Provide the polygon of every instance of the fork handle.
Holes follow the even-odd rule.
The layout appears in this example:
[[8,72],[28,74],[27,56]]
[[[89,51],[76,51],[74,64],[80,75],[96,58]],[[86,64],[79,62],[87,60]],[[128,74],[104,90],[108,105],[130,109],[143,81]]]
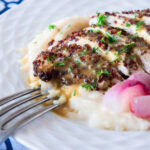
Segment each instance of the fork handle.
[[52,105],[45,107],[44,107],[39,111],[35,112],[32,114],[28,116],[27,116],[16,123],[8,129],[3,129],[2,125],[1,127],[0,132],[0,144],[3,142],[11,135],[17,130],[22,127],[28,124],[28,123],[41,116],[53,109],[59,106],[59,104],[52,104]]

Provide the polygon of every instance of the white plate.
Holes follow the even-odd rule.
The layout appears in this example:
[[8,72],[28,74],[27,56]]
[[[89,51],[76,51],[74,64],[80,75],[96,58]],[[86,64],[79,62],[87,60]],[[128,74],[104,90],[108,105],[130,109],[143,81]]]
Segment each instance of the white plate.
[[[17,58],[17,54],[16,49],[24,46],[32,39],[35,34],[40,32],[43,29],[50,23],[57,20],[67,16],[82,15],[94,14],[97,10],[102,11],[108,11],[112,10],[116,11],[120,10],[139,9],[147,8],[149,5],[149,0],[128,0],[124,1],[114,0],[81,0],[62,0],[64,1],[56,0],[25,0],[21,5],[14,9],[10,10],[0,17],[0,97],[10,94],[24,88],[23,84],[20,79]],[[76,121],[72,121],[66,120],[55,115],[51,113],[47,113],[47,114],[18,131],[14,136],[20,142],[31,149],[40,150],[84,150],[82,149],[91,150],[132,150],[148,150],[150,146],[150,136],[149,132],[120,132],[99,130],[95,129],[91,129],[80,123]]]

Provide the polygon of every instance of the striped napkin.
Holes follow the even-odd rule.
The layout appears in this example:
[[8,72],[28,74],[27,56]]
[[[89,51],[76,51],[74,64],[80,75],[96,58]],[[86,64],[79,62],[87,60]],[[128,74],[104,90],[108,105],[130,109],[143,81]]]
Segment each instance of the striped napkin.
[[29,149],[18,143],[14,138],[10,137],[5,141],[5,142],[0,145],[0,150],[29,150]]
[[[29,149],[18,143],[14,138],[10,137],[5,141],[5,142],[0,145],[0,150],[29,150]],[[0,0],[0,15],[1,15],[8,10],[14,6],[18,5],[24,0]]]

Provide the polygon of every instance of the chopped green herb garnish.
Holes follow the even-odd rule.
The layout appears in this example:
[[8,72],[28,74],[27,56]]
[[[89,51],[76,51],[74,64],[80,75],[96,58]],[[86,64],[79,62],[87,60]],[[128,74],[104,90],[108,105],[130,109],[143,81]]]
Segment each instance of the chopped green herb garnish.
[[76,57],[80,57],[78,56],[80,55],[76,54],[75,53]]
[[118,58],[114,59],[114,60],[110,62],[112,64],[119,59]]
[[99,13],[97,9],[96,14],[97,16]]
[[123,28],[117,27],[116,28],[120,30]]
[[126,27],[130,27],[132,25],[128,23],[125,24]]
[[110,90],[110,87],[108,87],[107,90]]
[[71,95],[76,96],[76,90],[73,90],[73,94]]
[[97,55],[100,50],[98,47],[93,47],[92,49],[93,53],[94,51]]
[[136,13],[134,14],[135,18],[138,16],[138,13]]
[[102,74],[103,74],[107,76],[108,78],[110,76],[110,72],[108,70],[104,70],[103,69],[99,70],[95,71],[95,72],[97,76],[98,79]]
[[105,53],[105,55],[108,55],[109,50],[106,50]]
[[95,71],[95,72],[97,76],[98,79],[104,72],[102,71],[104,70],[97,70],[99,71]]
[[55,28],[57,26],[53,25],[49,25],[48,28],[50,30]]
[[119,57],[119,53],[118,50],[115,54],[116,58],[112,61],[110,62],[111,64],[116,61],[118,60],[119,62],[121,59],[120,55]]
[[68,73],[71,73],[72,72],[72,68],[70,66],[68,69]]
[[68,24],[66,27],[67,29],[71,27],[71,24]]
[[87,91],[94,90],[95,86],[95,85],[87,83],[83,83],[82,85],[81,83],[82,88],[85,88]]
[[88,31],[89,33],[93,33],[95,31],[92,29],[88,29]]
[[63,34],[65,32],[60,32],[60,34]]
[[49,56],[48,59],[49,62],[55,59],[55,56]]
[[96,51],[96,50],[100,49],[97,47],[93,47],[92,49],[95,53]]
[[121,37],[122,31],[118,31],[117,34],[120,38]]
[[35,44],[37,44],[37,41],[32,42]]
[[105,35],[110,43],[116,43],[117,41],[115,37],[113,37],[115,36],[109,33],[106,33]]
[[128,36],[130,37],[130,40],[135,40],[133,39],[139,38],[138,34],[134,34],[136,35],[132,35]]
[[79,60],[76,60],[76,64],[79,66],[81,64]]
[[82,53],[81,51],[81,56],[83,56],[87,53],[87,49],[84,49]]
[[91,33],[100,33],[100,30],[98,29],[89,29],[88,32]]
[[119,52],[117,50],[115,53],[116,58],[117,57],[119,57]]
[[65,65],[64,61],[60,61],[62,62],[55,62],[54,65],[57,66],[64,66]]
[[104,74],[108,77],[110,76],[110,72],[108,70],[104,70]]
[[107,25],[107,23],[106,18],[109,17],[103,14],[102,14],[98,16],[98,19],[96,25],[98,26],[103,25]]
[[103,43],[105,43],[105,41],[104,36],[103,39],[102,37],[100,41]]
[[118,57],[109,63],[111,63],[111,64],[118,60],[119,62],[121,59],[122,58]]
[[137,30],[141,29],[142,25],[143,27],[144,21],[138,21],[140,22],[136,23],[136,30]]
[[134,43],[130,43],[130,44],[125,45],[121,48],[119,52],[120,54],[124,52],[127,53],[131,50],[130,49],[134,46]]
[[101,65],[100,64],[96,67],[101,68]]
[[133,56],[128,57],[133,60],[135,60],[137,58]]
[[95,33],[100,33],[100,30],[98,29],[92,31]]

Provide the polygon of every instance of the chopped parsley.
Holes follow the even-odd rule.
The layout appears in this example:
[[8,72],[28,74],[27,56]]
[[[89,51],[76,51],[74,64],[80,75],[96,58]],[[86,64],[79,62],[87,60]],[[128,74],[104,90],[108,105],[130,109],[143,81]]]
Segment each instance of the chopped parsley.
[[99,15],[98,9],[96,12],[96,15]]
[[132,25],[128,23],[125,24],[126,27],[130,27]]
[[141,29],[142,25],[143,27],[144,21],[138,21],[140,22],[136,23],[136,30],[137,30]]
[[88,83],[84,83],[80,85],[83,87],[81,88],[85,88],[87,91],[94,90],[95,86],[96,85]]
[[116,28],[121,30],[123,28],[117,27]]
[[110,62],[111,64],[118,60],[119,62],[121,59],[120,55],[119,57],[119,52],[115,52],[115,54],[116,58],[112,61]]
[[64,32],[60,32],[61,36]]
[[118,31],[117,34],[120,38],[121,37],[122,31]]
[[110,50],[106,50],[105,53],[105,55],[108,55],[109,51]]
[[49,62],[55,59],[55,56],[49,56],[48,59]]
[[107,90],[110,90],[110,87],[108,87]]
[[37,41],[34,41],[33,44],[37,44]]
[[100,51],[98,47],[93,47],[92,49],[93,53],[94,51],[97,55],[99,50]]
[[75,63],[79,66],[81,64],[79,60],[76,60]]
[[138,34],[134,34],[136,35],[132,35],[128,36],[130,37],[130,40],[135,40],[133,39],[139,38]]
[[61,62],[55,62],[54,65],[57,66],[64,66],[65,65],[64,61],[59,61]]
[[138,16],[138,13],[136,13],[134,14],[135,18]]
[[57,26],[53,25],[49,25],[48,28],[50,30],[55,28]]
[[116,58],[112,61],[110,62],[111,64],[116,61],[118,60],[119,62],[121,59],[120,55],[119,57],[119,53],[118,50],[115,54]]
[[71,27],[71,24],[68,24],[66,27],[67,29]]
[[92,29],[88,29],[89,34],[90,33],[93,33],[94,30]]
[[73,90],[73,94],[71,95],[76,96],[76,90]]
[[103,14],[102,14],[98,16],[98,19],[96,25],[98,26],[103,25],[107,25],[107,23],[106,18],[109,17]]
[[103,74],[107,76],[108,78],[110,76],[110,72],[108,70],[104,70],[103,69],[99,70],[95,71],[95,72],[97,76],[98,79],[102,74]]
[[91,33],[100,33],[100,30],[98,29],[89,29],[88,32]]
[[120,60],[122,60],[118,57],[116,58],[112,61],[109,63],[113,64],[115,61]]
[[70,66],[68,69],[68,73],[71,73],[72,72],[72,68]]
[[101,68],[101,65],[100,64],[96,67]]
[[105,35],[110,43],[116,43],[117,41],[115,37],[113,37],[115,36],[109,33],[106,33]]
[[121,48],[119,52],[120,54],[124,52],[127,53],[131,50],[130,49],[134,46],[134,43],[130,43],[130,44],[125,45]]
[[87,53],[87,49],[85,49],[81,52],[81,56],[83,56]]
[[101,30],[97,29],[92,32],[96,33],[100,33],[100,31]]
[[136,60],[136,57],[132,56],[130,56],[129,59]]
[[105,41],[104,36],[103,39],[102,37],[100,41],[103,43],[105,43]]

